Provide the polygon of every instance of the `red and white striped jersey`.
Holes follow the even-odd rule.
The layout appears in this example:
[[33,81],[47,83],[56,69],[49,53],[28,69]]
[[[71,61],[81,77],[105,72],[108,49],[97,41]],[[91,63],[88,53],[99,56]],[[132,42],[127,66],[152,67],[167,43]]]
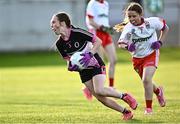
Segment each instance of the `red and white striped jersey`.
[[164,30],[165,26],[166,25],[164,20],[160,18],[156,17],[151,17],[147,18],[143,18],[142,20],[143,22],[142,24],[137,26],[133,25],[129,22],[124,28],[119,39],[119,41],[130,42],[128,43],[132,42],[135,43],[136,49],[133,53],[132,51],[132,56],[138,58],[142,58],[149,55],[154,51],[151,47],[151,44],[156,41],[158,40],[156,30]]
[[93,18],[94,21],[99,25],[103,25],[108,27],[110,26],[109,23],[109,6],[108,2],[104,0],[105,1],[101,2],[94,0],[90,0],[87,6],[86,11],[86,22],[88,29],[94,29],[89,23],[89,18]]

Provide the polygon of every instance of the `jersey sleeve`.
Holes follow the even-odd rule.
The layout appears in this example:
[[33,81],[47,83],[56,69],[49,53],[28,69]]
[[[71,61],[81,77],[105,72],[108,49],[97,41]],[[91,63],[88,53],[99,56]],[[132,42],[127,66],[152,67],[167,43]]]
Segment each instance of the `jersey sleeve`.
[[118,41],[121,41],[127,43],[131,40],[131,30],[129,26],[127,25],[126,25],[123,30],[120,36]]
[[93,18],[95,15],[95,11],[93,2],[90,1],[87,6],[86,13],[86,14],[89,18]]
[[164,30],[166,26],[166,21],[164,19],[157,17],[151,17],[149,21],[151,26],[155,28],[157,30]]
[[56,44],[57,50],[58,48],[59,53],[62,57],[63,59],[68,60],[71,58],[67,55],[67,53],[63,51],[63,47],[60,43],[59,40]]
[[85,30],[81,29],[80,30],[79,37],[83,39],[85,40],[83,41],[86,41],[94,43],[96,38],[97,37],[93,34]]

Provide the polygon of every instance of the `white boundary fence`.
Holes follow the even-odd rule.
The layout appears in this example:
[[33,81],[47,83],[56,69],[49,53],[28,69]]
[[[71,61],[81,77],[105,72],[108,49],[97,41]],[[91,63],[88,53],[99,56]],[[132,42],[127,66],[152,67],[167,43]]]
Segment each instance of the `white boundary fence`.
[[0,0],[0,51],[17,51],[38,50],[47,50],[55,40],[55,38],[52,33],[50,29],[50,20],[53,14],[59,11],[65,11],[69,13],[72,19],[74,24],[77,25],[82,26],[84,22],[84,18],[85,2],[84,0]]
[[[53,13],[60,11],[64,11],[69,13],[72,19],[73,24],[81,27],[85,28],[85,17],[86,0],[0,0],[0,51],[27,51],[32,50],[47,50],[52,45],[55,40],[55,37],[51,31],[49,23],[51,17]],[[165,46],[180,46],[180,0],[164,0],[164,11],[156,15],[166,19],[168,24],[170,27],[170,32],[167,40]],[[122,11],[123,7],[128,0],[108,0],[110,5],[110,22],[112,26],[117,23],[123,20]],[[153,16],[145,8],[145,16]],[[116,34],[114,38],[116,41],[119,34]],[[146,4],[144,7],[146,8]]]

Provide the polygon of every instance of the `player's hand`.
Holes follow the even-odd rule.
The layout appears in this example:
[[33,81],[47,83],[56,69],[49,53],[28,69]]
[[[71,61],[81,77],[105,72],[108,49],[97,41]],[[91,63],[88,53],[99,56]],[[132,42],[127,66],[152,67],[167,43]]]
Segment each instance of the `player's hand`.
[[90,67],[91,68],[92,67],[99,68],[100,66],[96,58],[94,57],[93,56],[90,60],[89,64],[88,65],[88,69]]
[[162,45],[162,41],[158,40],[160,41],[156,41],[151,44],[151,48],[157,50],[158,48],[159,50]]
[[124,42],[117,42],[119,48],[127,49],[128,45],[128,43]]
[[134,52],[136,50],[135,45],[136,44],[132,43],[127,46],[127,50],[130,52]]
[[89,52],[84,52],[86,53],[82,53],[81,56],[83,56],[83,58],[79,60],[80,64],[84,65],[82,66],[86,68],[87,66],[88,68],[88,66],[92,57],[94,56],[93,53]]
[[79,71],[79,67],[76,65],[72,65],[70,60],[68,67],[68,71]]

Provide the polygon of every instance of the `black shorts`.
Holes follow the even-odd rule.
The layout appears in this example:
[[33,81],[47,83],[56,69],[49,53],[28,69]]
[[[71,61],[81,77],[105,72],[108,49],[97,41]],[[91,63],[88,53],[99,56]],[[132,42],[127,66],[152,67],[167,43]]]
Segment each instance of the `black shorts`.
[[101,67],[96,68],[98,67],[94,67],[91,69],[84,69],[81,71],[79,71],[80,76],[82,83],[84,83],[92,79],[95,75],[102,74],[106,74],[106,70],[105,65],[103,61],[97,53],[93,56],[97,59],[97,60],[100,66]]

